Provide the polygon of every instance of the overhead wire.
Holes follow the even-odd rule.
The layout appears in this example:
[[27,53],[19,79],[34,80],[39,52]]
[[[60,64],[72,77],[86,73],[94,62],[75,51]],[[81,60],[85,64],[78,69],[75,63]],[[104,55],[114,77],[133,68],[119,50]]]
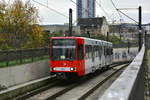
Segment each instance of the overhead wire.
[[[126,8],[118,9],[114,3],[113,0],[111,0],[111,2],[114,7],[118,13],[121,18],[122,16],[120,15],[122,14],[127,17],[133,21],[137,23],[138,23],[138,22],[126,14],[119,10],[129,10],[138,9],[136,8]],[[121,13],[121,14],[120,14],[120,13]]]
[[[48,6],[48,2],[47,1],[47,5],[45,5],[37,1],[33,0],[32,1],[50,10],[68,19],[69,19],[69,16],[67,16],[64,14]],[[75,2],[71,0],[71,2],[75,3],[76,4]],[[76,20],[74,24],[77,22]],[[86,11],[87,11],[87,10],[86,9]]]
[[120,18],[120,23],[122,23],[123,18],[121,14],[119,13],[115,4],[113,1],[114,0],[110,0],[113,6],[117,12]]
[[107,17],[112,20],[108,13],[106,11],[100,3],[96,0],[95,1],[96,3],[102,10]]
[[138,22],[129,16],[118,9],[118,11],[133,21],[138,24]]
[[137,10],[139,8],[119,8],[119,10]]
[[59,12],[56,10],[43,4],[34,0],[31,0],[34,2],[44,7],[45,7],[50,10],[64,17],[69,18],[69,16],[67,16],[64,14],[60,12]]

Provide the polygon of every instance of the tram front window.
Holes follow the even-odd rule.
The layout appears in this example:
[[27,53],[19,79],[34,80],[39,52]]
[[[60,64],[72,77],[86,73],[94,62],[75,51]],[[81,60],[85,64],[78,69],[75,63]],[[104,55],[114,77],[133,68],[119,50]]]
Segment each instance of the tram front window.
[[75,58],[76,44],[75,40],[71,39],[56,39],[52,40],[52,60],[74,60]]

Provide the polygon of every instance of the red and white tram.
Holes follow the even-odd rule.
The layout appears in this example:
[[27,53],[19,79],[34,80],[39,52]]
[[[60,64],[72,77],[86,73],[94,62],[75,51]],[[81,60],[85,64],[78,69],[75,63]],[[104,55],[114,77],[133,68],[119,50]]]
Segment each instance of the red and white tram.
[[50,47],[50,70],[51,74],[55,74],[60,78],[65,79],[84,76],[85,75],[94,72],[99,69],[106,67],[111,64],[112,64],[112,53],[113,55],[112,48],[112,43],[100,40],[93,39],[82,37],[53,37],[51,38]]

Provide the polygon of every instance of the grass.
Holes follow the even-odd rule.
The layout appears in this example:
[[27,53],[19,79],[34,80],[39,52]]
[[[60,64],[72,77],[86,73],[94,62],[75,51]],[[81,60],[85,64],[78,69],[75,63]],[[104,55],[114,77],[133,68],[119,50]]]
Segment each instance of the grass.
[[48,61],[49,57],[50,56],[46,56],[42,57],[36,57],[32,59],[33,58],[22,59],[22,63],[20,60],[15,60],[7,62],[9,63],[5,62],[0,62],[0,68],[11,67],[17,65],[26,64],[38,61],[45,60],[47,59]]

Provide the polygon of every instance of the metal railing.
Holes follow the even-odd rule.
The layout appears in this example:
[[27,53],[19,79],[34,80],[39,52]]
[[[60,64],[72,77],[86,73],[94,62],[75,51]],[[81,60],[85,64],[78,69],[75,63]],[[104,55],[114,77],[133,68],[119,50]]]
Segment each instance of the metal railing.
[[145,51],[145,46],[144,44],[141,50],[132,62],[119,77],[106,91],[104,94],[99,100],[144,100],[144,69],[143,62]]
[[[49,48],[35,48],[37,49],[33,48],[35,49],[26,49],[14,50],[4,51],[0,51],[0,67],[7,66],[11,65],[22,64],[35,61],[35,60],[40,59],[40,60],[45,59],[46,56],[48,58],[50,53],[49,52]],[[118,45],[114,45],[114,48],[124,47],[128,47],[128,44],[116,44]],[[129,46],[133,47],[131,46],[136,46],[136,44],[132,44]]]
[[38,48],[34,49],[28,49],[14,50],[4,51],[0,51],[0,67],[5,66],[13,65],[18,64],[22,64],[28,62],[32,62],[38,60],[42,60],[49,57],[49,48]]

